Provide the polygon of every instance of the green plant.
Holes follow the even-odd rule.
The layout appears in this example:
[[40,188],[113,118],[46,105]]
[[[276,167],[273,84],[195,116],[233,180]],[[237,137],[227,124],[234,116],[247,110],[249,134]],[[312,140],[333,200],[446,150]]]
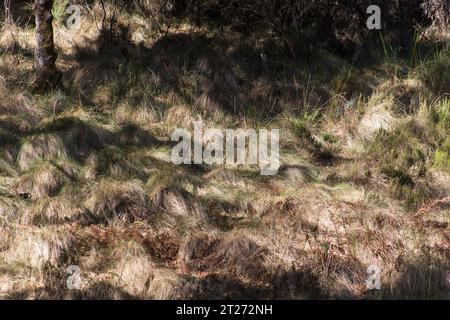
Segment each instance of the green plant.
[[437,123],[445,129],[450,129],[450,99],[446,99],[441,101],[441,103],[437,105],[436,110],[436,119]]
[[55,20],[58,21],[65,15],[67,6],[68,6],[69,2],[69,0],[54,0],[53,3],[52,13]]
[[420,35],[417,30],[414,33],[413,40],[412,38],[411,52],[410,63],[409,61],[410,67],[414,67],[413,66],[421,63],[420,50],[418,50],[418,47],[420,43]]
[[450,93],[450,50],[446,49],[446,50],[437,51],[434,55],[433,58],[421,64],[418,70],[419,77],[423,80],[430,90],[439,95],[446,94]]
[[441,150],[437,150],[434,155],[434,159],[433,162],[436,167],[445,169],[446,168],[450,168],[450,155],[447,151]]
[[395,56],[395,51],[390,43],[386,42],[385,40],[385,36],[380,32],[380,38],[382,46],[384,59],[388,60],[391,59]]

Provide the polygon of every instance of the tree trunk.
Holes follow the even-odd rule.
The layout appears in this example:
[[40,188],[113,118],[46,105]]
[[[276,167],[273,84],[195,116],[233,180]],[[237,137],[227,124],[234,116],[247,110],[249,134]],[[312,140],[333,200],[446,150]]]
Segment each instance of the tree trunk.
[[36,37],[35,63],[36,79],[34,85],[35,89],[44,90],[52,88],[60,85],[61,75],[57,69],[55,64],[57,57],[54,45],[52,20],[53,22],[52,9],[53,0],[35,0],[35,5]]
[[4,14],[5,18],[5,22],[6,24],[10,24],[12,23],[11,10],[11,0],[4,0],[4,8],[5,12]]

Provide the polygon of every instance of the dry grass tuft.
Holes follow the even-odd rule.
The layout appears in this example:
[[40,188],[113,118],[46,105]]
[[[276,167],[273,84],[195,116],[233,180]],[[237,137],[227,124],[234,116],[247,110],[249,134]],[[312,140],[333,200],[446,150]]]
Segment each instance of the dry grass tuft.
[[223,270],[227,272],[234,272],[238,276],[257,278],[262,275],[265,271],[263,263],[268,250],[256,242],[249,236],[240,231],[241,232],[227,234],[225,238],[217,245],[217,250],[213,255],[213,262]]
[[235,106],[238,95],[238,81],[236,76],[230,63],[224,59],[222,55],[218,55],[214,57],[205,57],[199,60],[197,66],[197,74],[199,75],[200,79],[198,84],[199,94],[198,102],[203,109],[206,110],[222,109],[230,111],[234,111]]
[[212,255],[219,240],[215,238],[208,234],[197,234],[188,236],[183,243],[182,243],[178,252],[178,261],[180,265],[186,268],[191,269],[203,271],[211,266],[206,262],[205,263],[205,258]]
[[18,219],[20,209],[23,205],[22,201],[8,197],[3,197],[5,196],[0,195],[0,225],[5,225]]
[[120,151],[113,154],[109,152],[114,150],[108,150],[108,152],[103,154],[96,158],[91,159],[96,161],[97,172],[101,170],[101,166],[106,164],[106,168],[103,169],[107,175],[119,180],[135,179],[137,178],[143,180],[148,178],[154,170],[154,168],[157,164],[151,155],[138,151],[125,154],[121,154]]
[[159,118],[156,108],[151,105],[139,106],[138,107],[125,104],[120,104],[115,110],[114,117],[115,121],[120,125],[133,124],[137,126],[146,127],[157,122]]
[[30,205],[26,208],[24,213],[21,217],[21,223],[28,225],[41,226],[61,224],[77,221],[82,221],[86,214],[85,209],[79,206],[71,200],[60,197],[53,198],[43,197]]
[[8,249],[12,239],[13,239],[15,231],[14,225],[19,218],[20,214],[20,210],[22,209],[23,205],[22,201],[15,199],[0,196],[0,251]]
[[303,166],[284,166],[280,168],[279,174],[292,184],[296,186],[301,186],[311,182],[314,180],[314,174],[310,169],[310,168]]
[[235,172],[231,170],[220,168],[221,169],[216,169],[209,172],[203,176],[211,182],[220,183],[233,187],[247,187],[245,180],[241,177]]
[[40,270],[47,264],[55,266],[59,264],[64,253],[71,248],[73,241],[71,234],[67,230],[51,227],[47,227],[38,229],[34,228],[22,227],[16,232],[16,234],[10,249],[4,253],[4,259],[10,263],[20,263],[33,268]]
[[193,122],[196,120],[192,112],[188,107],[180,105],[176,105],[171,107],[168,111],[165,119],[165,123],[170,130],[178,128],[193,128]]
[[110,279],[101,279],[93,282],[89,287],[84,289],[81,294],[81,298],[89,300],[121,300],[125,299],[129,300],[139,298],[130,295],[123,289],[114,285]]
[[0,103],[0,111],[2,120],[8,120],[4,122],[14,132],[26,132],[36,127],[41,119],[45,117],[48,113],[48,111],[41,108],[36,107],[33,98],[27,94],[21,91],[8,94],[6,91]]
[[62,163],[60,166],[58,163],[42,161],[44,162],[37,163],[21,176],[17,180],[15,184],[15,188],[19,194],[24,194],[29,195],[33,198],[38,198],[55,195],[61,189],[65,183],[72,181],[76,175],[76,169],[72,167],[69,163]]
[[167,230],[177,230],[178,233],[185,234],[191,232],[194,230],[210,230],[212,226],[201,202],[192,194],[184,189],[169,187],[159,191],[157,199],[153,198],[153,203],[157,212],[152,221],[155,228]]
[[[195,193],[203,183],[202,179],[186,170],[171,165],[161,164],[158,168],[153,171],[146,184],[146,189],[149,194],[151,199],[156,206],[164,207],[168,208],[173,206],[174,209],[179,209],[174,211],[182,214],[187,211],[182,209],[193,209],[198,210],[195,205],[196,199],[190,196],[188,193]],[[179,202],[180,206],[176,205],[176,202]],[[188,192],[184,190],[192,191],[193,192]],[[180,201],[176,201],[178,197]],[[186,202],[183,206],[182,202]]]
[[128,124],[121,128],[119,141],[125,145],[146,146],[150,146],[156,144],[156,140],[151,133],[148,132],[135,125]]
[[[143,246],[132,240],[130,241],[123,241],[116,243],[114,249],[109,257],[113,263],[113,267],[106,270],[108,275],[100,288],[96,286],[95,293],[95,297],[106,297],[114,299],[122,299],[125,297],[133,298],[156,299],[169,299],[186,298],[192,295],[190,291],[194,286],[195,283],[184,278],[178,275],[175,271],[157,266],[152,260],[147,251]],[[92,297],[92,288],[88,288],[83,294]]]
[[107,179],[103,179],[93,187],[85,203],[86,208],[91,212],[93,218],[98,221],[111,223],[115,220],[131,221],[148,218],[150,212],[150,208],[148,199],[141,181],[136,180],[121,182]]
[[76,93],[81,92],[83,96],[88,98],[97,105],[102,107],[106,107],[112,104],[118,91],[118,87],[114,84],[120,83],[119,76],[115,70],[111,68],[111,66],[106,59],[100,62],[96,61],[83,63],[82,67],[76,70],[73,76],[72,88]]
[[183,190],[165,189],[167,190],[162,191],[161,198],[159,203],[161,207],[165,209],[171,213],[178,216],[187,216],[191,215],[199,219],[207,220],[206,215],[201,205],[196,198],[189,193]]
[[127,292],[131,295],[146,298],[148,298],[148,289],[153,276],[153,273],[156,267],[148,255],[144,247],[134,242],[128,242],[122,244],[115,248],[114,252],[112,254],[118,262],[114,269],[113,273],[117,275],[117,281],[116,286],[123,288]]
[[152,299],[165,300],[169,300],[184,299],[189,298],[194,296],[197,286],[195,280],[194,280],[187,276],[182,276],[178,274],[172,270],[168,269],[156,269],[153,275],[153,278],[148,289],[149,295]]
[[392,104],[388,101],[376,105],[369,109],[363,117],[360,122],[357,130],[360,136],[366,139],[370,140],[375,134],[378,130],[383,129],[389,131],[395,125],[396,121],[390,110]]
[[24,171],[28,170],[32,167],[33,163],[39,160],[54,160],[60,158],[64,159],[67,158],[68,153],[63,142],[60,137],[52,134],[42,134],[33,136],[26,141],[22,146],[18,158],[18,164],[21,170]]
[[322,266],[318,273],[318,279],[323,291],[328,297],[333,298],[353,299],[360,297],[360,295],[365,289],[365,282],[367,278],[366,266],[362,265],[358,260],[351,257],[341,257],[330,252],[326,252],[322,257]]
[[426,251],[434,248],[428,248],[424,247],[421,251],[402,255],[397,258],[395,268],[384,274],[389,285],[384,287],[381,296],[394,297],[401,299],[416,299],[420,298],[435,299],[449,299],[448,278],[449,258],[447,253],[439,254],[436,250],[430,251]]

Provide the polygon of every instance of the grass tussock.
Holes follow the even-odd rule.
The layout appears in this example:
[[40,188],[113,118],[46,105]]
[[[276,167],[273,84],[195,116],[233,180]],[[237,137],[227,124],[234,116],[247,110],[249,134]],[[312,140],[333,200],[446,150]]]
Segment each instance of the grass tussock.
[[63,197],[54,198],[44,197],[39,199],[27,208],[21,217],[21,222],[25,225],[37,226],[41,227],[51,225],[61,225],[67,223],[78,221],[83,221],[86,217],[85,209],[73,202],[73,199],[67,199]]
[[68,163],[61,162],[59,163],[49,162],[43,161],[36,164],[32,167],[18,179],[15,184],[15,188],[19,194],[28,195],[32,198],[39,198],[47,196],[54,196],[60,191],[64,184],[74,180],[76,176],[76,169]]
[[89,195],[86,200],[85,205],[95,220],[101,222],[113,223],[115,221],[133,221],[140,218],[148,218],[150,214],[149,200],[144,190],[143,184],[137,181],[118,182],[106,179],[101,181],[93,187]]
[[47,264],[57,266],[64,257],[65,252],[70,249],[73,242],[73,239],[67,230],[50,227],[45,228],[38,229],[30,228],[21,228],[16,233],[9,250],[5,252],[4,257],[9,263],[23,264],[24,265],[41,271]]
[[52,160],[60,158],[67,158],[68,153],[66,148],[62,140],[58,136],[54,135],[38,135],[32,137],[23,143],[21,147],[19,155],[17,160],[20,169],[24,171],[29,170],[35,161],[42,160]]

